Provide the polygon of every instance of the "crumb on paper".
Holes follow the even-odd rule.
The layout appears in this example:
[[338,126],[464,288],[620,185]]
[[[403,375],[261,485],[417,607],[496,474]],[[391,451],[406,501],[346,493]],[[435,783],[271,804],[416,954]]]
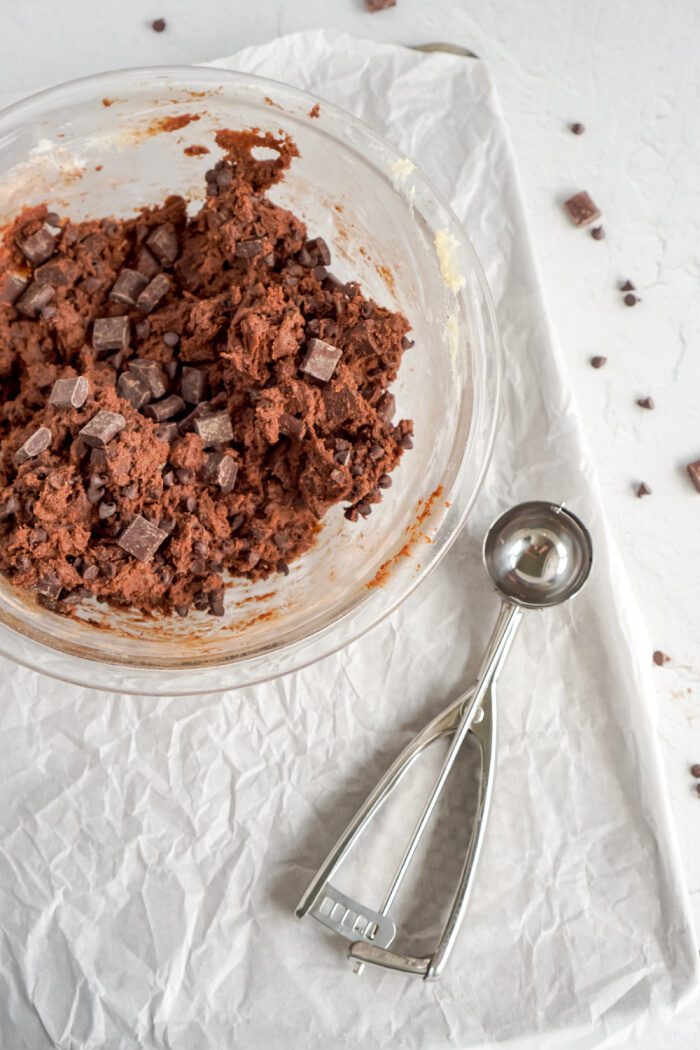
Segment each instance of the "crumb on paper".
[[313,105],[313,106],[308,113],[309,118],[320,118],[320,106],[318,102]]
[[403,157],[396,161],[391,166],[391,171],[392,181],[395,189],[398,191],[415,169],[415,165],[408,157]]
[[460,273],[457,261],[457,254],[458,242],[454,235],[447,230],[441,229],[436,232],[434,242],[438,257],[443,282],[448,289],[456,294],[463,288],[466,282],[464,275]]

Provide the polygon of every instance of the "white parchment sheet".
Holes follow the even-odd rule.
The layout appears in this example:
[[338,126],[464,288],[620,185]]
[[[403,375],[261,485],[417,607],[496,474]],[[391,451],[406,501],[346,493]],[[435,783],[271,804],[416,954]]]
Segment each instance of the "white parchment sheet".
[[[493,465],[469,526],[435,574],[386,622],[361,641],[315,666],[272,684],[221,696],[149,700],[101,693],[59,684],[0,660],[0,1046],[2,1050],[167,1048],[171,1050],[308,1050],[490,1047],[498,1043],[541,1050],[613,1045],[652,1016],[670,1016],[698,985],[698,952],[669,818],[654,736],[649,644],[608,536],[589,460],[543,307],[507,141],[487,71],[480,61],[414,52],[314,31],[276,41],[220,63],[296,84],[347,108],[379,130],[416,161],[453,203],[484,264],[497,306],[506,359],[503,410]],[[492,517],[512,502],[532,498],[564,499],[592,528],[596,550],[594,576],[575,604],[543,614],[528,614],[499,685],[500,717],[495,798],[477,885],[465,928],[445,976],[435,985],[371,969],[353,976],[339,941],[311,920],[298,923],[291,912],[307,880],[368,790],[407,740],[473,676],[498,607],[480,566],[480,540]],[[423,877],[430,895],[439,893],[445,872],[455,874],[448,843],[435,851]],[[450,817],[461,815],[453,790]]]

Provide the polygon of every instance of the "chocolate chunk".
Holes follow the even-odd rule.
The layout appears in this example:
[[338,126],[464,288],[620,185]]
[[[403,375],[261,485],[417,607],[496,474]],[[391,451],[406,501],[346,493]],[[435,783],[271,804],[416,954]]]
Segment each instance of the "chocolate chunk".
[[174,348],[178,344],[180,337],[178,333],[173,331],[166,331],[163,335],[163,341],[166,346],[170,348]]
[[570,129],[572,133],[576,135],[580,135],[584,133],[585,129],[584,124],[577,122],[575,122],[570,125]]
[[600,218],[601,214],[587,192],[581,191],[565,201],[564,206],[568,213],[574,225],[580,228],[589,224]]
[[116,503],[109,503],[104,501],[99,503],[98,512],[99,520],[106,520],[112,517],[116,513],[117,509]]
[[658,666],[663,666],[670,661],[670,657],[663,651],[658,650],[653,653],[653,662]]
[[166,20],[163,18],[157,18],[151,22],[151,27],[155,32],[160,33],[164,31],[166,27]]
[[47,449],[51,443],[52,435],[50,429],[42,425],[28,437],[16,452],[14,457],[16,465],[20,465],[37,456]]
[[204,401],[194,407],[193,410],[178,423],[178,429],[181,434],[185,434],[194,430],[195,420],[203,416],[211,413],[211,407],[208,402]]
[[244,259],[249,259],[262,254],[264,247],[264,240],[256,238],[238,242],[235,249],[235,254],[237,258]]
[[80,408],[86,401],[89,390],[89,385],[87,380],[83,375],[72,378],[59,379],[54,382],[49,399],[49,403],[58,408]]
[[232,423],[226,411],[194,419],[194,428],[201,440],[204,447],[206,448],[232,440],[233,436]]
[[125,427],[126,423],[123,415],[109,411],[100,410],[79,432],[85,444],[92,448],[103,448]]
[[132,500],[136,498],[138,494],[138,486],[136,482],[131,482],[128,484],[121,487],[120,494],[123,499]]
[[414,340],[404,334],[401,341],[401,345],[403,350],[411,349],[415,344]]
[[649,410],[653,410],[655,407],[655,403],[651,397],[645,397],[637,400],[637,405],[642,408]]
[[124,372],[119,377],[117,383],[117,392],[120,397],[128,401],[131,406],[136,410],[141,409],[150,400],[152,395],[147,387],[138,379],[136,375],[129,372]]
[[124,351],[119,351],[110,355],[109,355],[104,359],[106,363],[116,371],[121,369],[124,359]]
[[634,291],[635,287],[633,283],[629,280],[625,280],[620,286],[620,290],[624,292]]
[[380,399],[377,405],[377,412],[381,419],[388,423],[393,419],[396,409],[396,401],[393,394],[386,392]]
[[591,234],[592,238],[599,241],[605,238],[605,232],[603,226],[596,226],[591,230]]
[[324,382],[330,381],[342,353],[340,349],[318,338],[311,338],[307,344],[307,351],[301,366],[301,371],[315,379]]
[[14,304],[27,287],[28,281],[20,276],[6,272],[0,276],[0,303]]
[[60,231],[45,223],[34,233],[25,239],[18,240],[17,245],[22,253],[32,266],[37,266],[46,261],[54,253]]
[[150,313],[170,289],[170,280],[165,274],[159,273],[154,277],[140,294],[137,300],[136,306],[143,313]]
[[594,356],[591,360],[591,364],[593,368],[598,369],[604,366],[607,361],[607,357],[603,356]]
[[696,763],[691,766],[690,771],[692,776],[697,779],[700,779],[700,764]]
[[365,6],[370,13],[374,13],[396,6],[397,0],[365,0]]
[[218,616],[223,616],[225,612],[223,591],[217,591],[211,593],[209,597],[209,611],[211,615]]
[[109,294],[110,299],[130,306],[134,306],[140,294],[148,284],[148,278],[136,270],[125,268],[119,274]]
[[314,278],[320,282],[323,282],[328,275],[327,270],[322,266],[316,266],[312,271]]
[[178,240],[176,230],[172,223],[169,222],[155,228],[146,240],[146,246],[160,262],[165,266],[171,265],[176,260],[178,253]]
[[639,300],[635,294],[631,293],[624,294],[623,300],[624,304],[629,307],[633,307]]
[[331,261],[331,253],[327,244],[323,238],[317,236],[311,243],[317,254],[320,263],[324,266],[328,266]]
[[39,316],[40,312],[51,302],[55,295],[55,291],[53,287],[47,284],[43,285],[35,281],[31,283],[19,300],[16,305],[17,310],[26,317],[33,319]]
[[693,484],[698,492],[700,492],[700,459],[687,465],[686,470]]
[[128,362],[128,369],[149,391],[152,397],[157,399],[162,397],[166,394],[167,390],[159,363],[150,359],[136,358]]
[[644,482],[639,484],[639,485],[636,491],[637,498],[641,498],[652,493],[652,491],[648,485]]
[[313,268],[315,264],[314,258],[306,246],[304,246],[299,253],[297,257],[300,265],[305,268]]
[[182,398],[189,404],[198,404],[203,400],[206,383],[206,376],[201,370],[187,366],[183,366],[181,389]]
[[97,579],[100,573],[99,567],[94,564],[87,567],[84,571],[82,575],[83,580],[87,580],[88,581],[92,580]]
[[379,477],[377,484],[382,489],[389,489],[392,485],[392,480],[389,474],[385,473]]
[[161,272],[161,267],[158,261],[152,253],[143,245],[139,250],[137,257],[136,266],[137,270],[145,277],[149,280]]
[[185,403],[178,395],[171,395],[161,400],[147,405],[143,409],[143,414],[159,423],[165,422],[185,409]]
[[204,468],[205,476],[219,487],[224,494],[233,491],[238,471],[238,465],[234,459],[222,452],[207,454]]
[[55,572],[49,572],[41,577],[37,583],[35,588],[38,594],[48,599],[56,600],[60,595],[62,588],[61,581]]
[[49,284],[55,287],[69,286],[72,282],[70,274],[55,261],[50,261],[35,269],[34,274],[34,279],[41,284]]
[[161,529],[140,515],[136,516],[119,537],[117,541],[119,546],[139,561],[148,562],[168,536],[167,532]]
[[92,345],[96,352],[101,352],[105,350],[123,350],[129,345],[130,331],[130,323],[128,317],[108,317],[106,318],[97,318],[94,322],[93,326]]
[[176,423],[166,423],[156,428],[155,435],[157,439],[168,443],[172,443],[178,435],[178,427]]
[[302,440],[306,431],[306,426],[304,422],[287,413],[282,413],[279,418],[279,432],[288,437],[297,440]]

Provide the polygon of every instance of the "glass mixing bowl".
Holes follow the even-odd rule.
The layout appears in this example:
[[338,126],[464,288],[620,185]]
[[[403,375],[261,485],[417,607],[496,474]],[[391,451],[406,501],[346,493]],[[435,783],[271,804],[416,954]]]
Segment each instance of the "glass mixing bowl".
[[[184,67],[128,70],[82,79],[39,94],[0,113],[0,220],[3,224],[28,205],[46,201],[51,209],[74,218],[131,214],[139,207],[178,192],[198,206],[203,197],[204,173],[220,154],[213,141],[216,129],[250,127],[290,133],[302,154],[272,196],[304,219],[312,236],[322,235],[333,249],[332,271],[342,280],[359,279],[365,292],[385,306],[403,311],[412,325],[415,347],[407,352],[395,387],[398,415],[415,421],[415,448],[403,457],[391,488],[369,518],[350,524],[337,506],[326,517],[315,547],[291,566],[290,575],[256,583],[233,579],[227,591],[226,615],[221,619],[192,611],[187,618],[150,616],[87,602],[74,620],[52,613],[0,577],[0,653],[52,676],[97,688],[148,694],[183,694],[238,687],[289,672],[329,654],[365,632],[394,609],[443,557],[472,507],[487,468],[497,415],[499,352],[493,306],[482,269],[466,235],[450,208],[414,164],[362,123],[320,99],[320,114],[310,115],[316,99],[290,87],[253,76],[216,69]],[[183,152],[190,145],[206,145],[212,152],[198,157]],[[167,119],[187,114],[199,117],[182,128]]]

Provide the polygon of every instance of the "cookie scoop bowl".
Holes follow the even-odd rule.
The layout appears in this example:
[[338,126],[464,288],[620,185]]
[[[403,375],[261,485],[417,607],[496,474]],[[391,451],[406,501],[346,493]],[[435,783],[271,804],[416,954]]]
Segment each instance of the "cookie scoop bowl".
[[[396,384],[397,417],[415,420],[415,449],[406,453],[371,517],[351,524],[337,505],[323,519],[315,547],[290,566],[290,574],[261,581],[230,580],[223,618],[191,611],[187,618],[154,616],[86,601],[71,619],[51,612],[0,577],[0,652],[19,663],[62,679],[96,688],[145,694],[187,694],[239,687],[292,671],[331,653],[371,628],[401,602],[444,555],[474,503],[488,463],[497,413],[499,348],[492,303],[479,262],[455,216],[413,164],[359,121],[321,101],[319,117],[309,116],[316,99],[284,85],[221,69],[159,68],[124,71],[88,78],[47,91],[0,113],[0,221],[5,224],[27,205],[47,202],[52,209],[76,219],[113,214],[123,217],[174,192],[201,203],[205,171],[220,155],[213,138],[218,129],[252,127],[291,134],[302,154],[270,196],[306,221],[310,236],[323,236],[332,250],[331,270],[341,281],[359,280],[365,293],[387,308],[403,311],[411,324],[415,347],[406,353]],[[211,153],[199,156],[184,153],[189,146],[205,146]]]

